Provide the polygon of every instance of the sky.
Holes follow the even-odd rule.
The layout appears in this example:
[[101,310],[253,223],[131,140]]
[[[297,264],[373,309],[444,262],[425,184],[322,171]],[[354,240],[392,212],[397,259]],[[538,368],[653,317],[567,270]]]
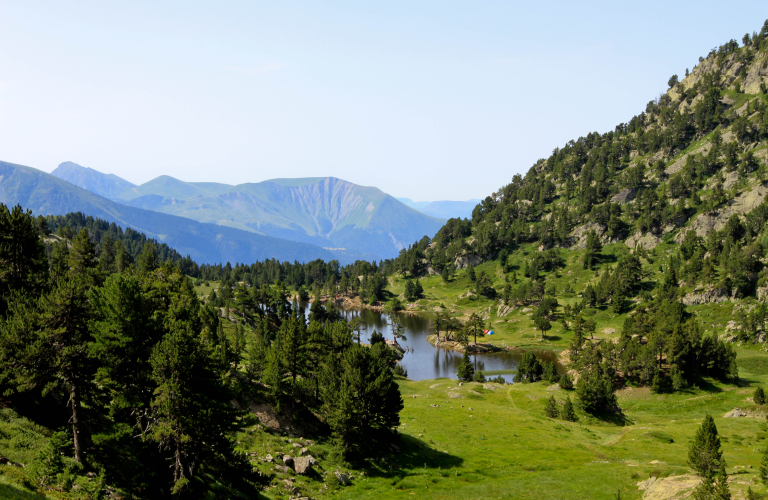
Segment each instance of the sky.
[[417,201],[484,198],[568,141],[593,131],[606,132],[644,110],[646,103],[665,91],[671,74],[682,75],[712,48],[760,29],[768,15],[766,2],[741,1],[738,9],[727,9],[722,2],[607,2],[421,1],[349,2],[169,1],[157,2],[0,0],[0,159],[50,172],[61,162],[70,161],[140,184],[163,174],[189,181],[258,182],[272,178],[334,176]]

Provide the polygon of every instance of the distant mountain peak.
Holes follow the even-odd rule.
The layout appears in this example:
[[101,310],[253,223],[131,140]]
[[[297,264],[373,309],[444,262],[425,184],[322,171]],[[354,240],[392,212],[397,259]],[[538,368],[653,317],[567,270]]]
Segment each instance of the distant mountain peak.
[[88,167],[84,167],[71,161],[64,161],[50,174],[77,186],[107,198],[113,199],[123,192],[134,187],[134,184],[113,174],[105,174]]

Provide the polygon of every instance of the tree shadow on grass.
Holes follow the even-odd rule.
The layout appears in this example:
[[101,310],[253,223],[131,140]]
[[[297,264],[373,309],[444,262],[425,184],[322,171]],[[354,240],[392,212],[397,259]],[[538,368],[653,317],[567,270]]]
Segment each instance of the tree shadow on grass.
[[381,460],[369,462],[367,472],[369,476],[385,478],[403,478],[406,474],[404,469],[426,468],[446,470],[461,466],[465,460],[461,458],[432,448],[422,440],[408,435],[400,434],[399,441],[395,444],[401,449],[396,453],[390,454]]

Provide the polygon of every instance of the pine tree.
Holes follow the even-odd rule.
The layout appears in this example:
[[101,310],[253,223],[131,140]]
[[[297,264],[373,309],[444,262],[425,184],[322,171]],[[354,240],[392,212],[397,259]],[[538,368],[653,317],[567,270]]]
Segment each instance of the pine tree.
[[95,269],[98,265],[98,261],[96,256],[95,245],[91,240],[89,235],[86,229],[82,229],[77,235],[72,242],[72,246],[69,252],[68,256],[69,274],[75,276],[84,276],[88,274],[91,269]]
[[720,468],[725,466],[725,461],[722,456],[721,444],[716,426],[712,417],[707,414],[696,434],[694,440],[689,449],[688,458],[688,463],[700,476],[708,478],[713,478]]
[[768,447],[766,447],[765,451],[764,449],[759,470],[759,477],[762,482],[765,486],[768,486]]
[[763,386],[759,386],[755,389],[754,393],[753,398],[754,403],[758,405],[764,405],[766,402],[766,398],[765,393],[762,387]]
[[144,245],[142,251],[138,257],[137,262],[137,269],[141,272],[149,272],[158,268],[159,266],[156,246],[151,241],[147,241]]
[[48,280],[48,266],[45,247],[39,237],[39,231],[36,223],[30,211],[25,211],[17,204],[10,212],[4,204],[0,204],[0,314],[5,312],[8,305],[6,301],[12,289],[37,296],[42,292]]
[[567,396],[564,405],[561,415],[564,420],[574,422],[578,420],[572,403],[569,396]]
[[386,346],[379,344],[371,348],[352,343],[350,338],[350,343],[337,361],[332,356],[324,365],[321,388],[324,402],[323,410],[337,440],[345,451],[352,452],[372,448],[381,441],[391,439],[391,430],[398,426],[400,422],[399,412],[404,408],[402,398],[389,364],[389,350]]
[[473,380],[474,376],[474,368],[468,353],[466,349],[463,356],[457,368],[457,376],[458,380],[468,382]]
[[100,245],[99,262],[99,268],[102,273],[109,274],[117,272],[116,260],[116,248],[114,243],[110,237],[106,236]]
[[552,418],[557,418],[559,415],[559,411],[556,400],[555,400],[554,396],[550,396],[545,412],[547,417]]
[[186,295],[173,297],[166,319],[169,328],[162,341],[155,346],[150,358],[153,379],[156,384],[151,405],[153,425],[144,430],[146,436],[160,444],[162,452],[167,453],[173,472],[173,494],[180,494],[190,489],[189,482],[196,472],[206,466],[212,469],[232,467],[243,470],[247,465],[240,455],[235,454],[233,442],[229,436],[239,427],[238,413],[231,405],[232,391],[222,383],[221,367],[207,354],[199,334],[202,326],[196,315],[190,315],[189,311],[194,310],[196,298]]
[[559,384],[559,386],[563,389],[568,390],[573,389],[573,383],[571,377],[566,373],[560,377]]
[[73,435],[74,458],[79,463],[85,463],[84,449],[88,441],[82,408],[82,401],[88,396],[95,369],[89,351],[91,340],[89,326],[92,313],[86,298],[84,278],[77,277],[61,281],[52,292],[41,299],[41,321],[45,355],[42,359],[46,362],[46,367],[37,367],[47,390],[55,386],[61,387],[66,393],[70,410],[70,423]]
[[117,241],[115,245],[116,249],[115,264],[118,272],[122,272],[127,269],[133,264],[133,260],[130,254],[125,247],[121,241]]

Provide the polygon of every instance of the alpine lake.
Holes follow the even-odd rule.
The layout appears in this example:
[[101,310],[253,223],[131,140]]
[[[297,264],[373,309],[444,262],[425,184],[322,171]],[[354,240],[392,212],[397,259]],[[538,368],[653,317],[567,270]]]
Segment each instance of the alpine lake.
[[[407,372],[408,378],[415,381],[443,378],[457,379],[457,366],[463,356],[463,352],[434,346],[426,338],[434,332],[432,315],[428,313],[416,313],[402,312],[397,314],[405,331],[406,340],[397,340],[405,352],[400,364]],[[512,383],[519,363],[525,350],[518,349],[507,351],[470,354],[476,371],[481,371],[487,377],[502,376],[507,382]],[[369,343],[371,334],[375,331],[380,332],[388,341],[393,339],[388,313],[378,310],[362,308],[339,310],[343,317],[348,321],[359,319],[362,326],[361,343]],[[554,362],[560,374],[566,370],[560,363],[556,352],[545,350],[533,350],[541,361]],[[302,304],[305,314],[309,313],[309,304]]]

